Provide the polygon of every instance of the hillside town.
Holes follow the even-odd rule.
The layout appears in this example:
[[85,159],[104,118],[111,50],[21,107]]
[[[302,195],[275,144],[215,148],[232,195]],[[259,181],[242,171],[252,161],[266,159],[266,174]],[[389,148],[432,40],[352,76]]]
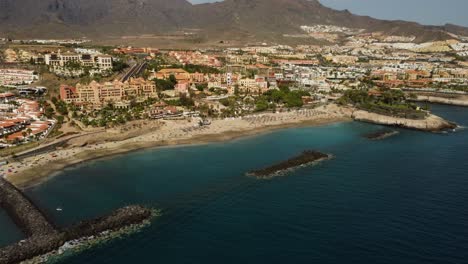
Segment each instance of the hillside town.
[[[364,91],[366,104],[358,104],[361,109],[397,116],[403,111],[406,116],[420,116],[425,109],[411,102],[423,95],[464,100],[468,97],[468,41],[462,38],[444,41],[421,43],[414,42],[415,37],[386,35],[382,33],[365,33],[360,29],[321,25],[301,26],[305,37],[328,41],[329,45],[299,45],[295,46],[260,43],[234,47],[181,50],[159,49],[155,47],[107,46],[97,46],[87,41],[75,40],[5,40],[0,47],[0,69],[1,105],[0,127],[2,147],[7,148],[39,141],[47,137],[73,134],[96,129],[110,129],[141,120],[196,120],[200,126],[209,124],[210,120],[242,117],[265,113],[281,113],[305,109],[312,109],[332,103],[344,104],[357,104],[349,98],[356,95],[351,91]],[[400,98],[398,102],[389,102],[386,98],[391,96]]]

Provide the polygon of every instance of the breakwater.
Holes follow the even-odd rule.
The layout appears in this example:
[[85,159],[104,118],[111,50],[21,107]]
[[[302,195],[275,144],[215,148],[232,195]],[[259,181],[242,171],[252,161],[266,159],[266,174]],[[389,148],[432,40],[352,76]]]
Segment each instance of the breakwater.
[[268,167],[257,170],[250,171],[247,173],[248,175],[260,178],[270,178],[279,175],[283,172],[292,169],[302,166],[309,165],[309,164],[331,158],[331,155],[326,154],[316,151],[312,151],[308,150],[303,152],[297,156],[273,165]]
[[370,140],[380,140],[388,138],[399,134],[399,132],[395,130],[381,130],[376,132],[370,133],[363,135],[366,138]]
[[103,232],[108,231],[116,231],[125,227],[142,223],[152,217],[152,211],[141,206],[130,206],[119,209],[107,216],[91,220],[84,221],[64,230],[57,229],[38,208],[19,190],[11,184],[2,178],[0,178],[0,204],[15,222],[28,237],[27,239],[20,242],[0,249],[0,263],[5,264],[12,264],[21,262],[38,256],[47,254],[57,249],[69,241],[76,240],[84,237],[97,236]]
[[10,183],[4,179],[0,177],[0,206],[4,208],[18,227],[28,236],[37,236],[49,234],[54,232],[55,228],[42,212],[26,197],[22,194],[23,193]]

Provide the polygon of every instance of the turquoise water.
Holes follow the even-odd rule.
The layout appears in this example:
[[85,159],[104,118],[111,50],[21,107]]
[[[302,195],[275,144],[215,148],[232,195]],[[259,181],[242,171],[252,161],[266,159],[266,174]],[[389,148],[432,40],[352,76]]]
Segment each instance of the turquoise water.
[[[379,130],[380,126],[358,123],[342,123],[321,127],[288,129],[225,143],[149,150],[89,163],[67,170],[49,181],[26,192],[47,211],[60,226],[66,226],[80,220],[104,214],[124,205],[138,203],[162,209],[164,214],[143,232],[67,259],[62,263],[184,263],[468,263],[468,161],[468,129],[446,134],[435,134],[404,130],[399,135],[380,141],[369,141],[361,135]],[[269,180],[258,180],[245,176],[244,172],[289,158],[306,149],[311,149],[333,154],[336,158],[316,166],[300,169],[286,176]],[[466,108],[433,106],[434,112],[464,125],[468,125],[468,112]],[[57,206],[64,209],[60,212],[56,211]]]

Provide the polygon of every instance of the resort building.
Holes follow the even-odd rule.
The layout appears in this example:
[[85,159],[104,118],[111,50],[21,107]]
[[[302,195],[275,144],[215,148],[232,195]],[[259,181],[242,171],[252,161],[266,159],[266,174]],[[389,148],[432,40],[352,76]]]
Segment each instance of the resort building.
[[53,53],[45,55],[45,64],[51,66],[58,66],[63,67],[67,65],[67,63],[74,62],[78,63],[84,67],[91,67],[98,68],[102,70],[108,70],[112,69],[112,56],[99,54],[97,55],[84,54],[74,53],[61,53],[60,50],[57,54]]
[[91,104],[95,106],[99,106],[107,102],[119,102],[132,97],[137,98],[150,98],[148,97],[156,98],[157,96],[156,85],[150,81],[146,81],[142,78],[134,79],[133,78],[128,81],[124,82],[117,81],[101,83],[94,81],[88,84],[78,84],[74,87],[63,85],[60,88],[60,99],[68,103],[83,104]]
[[168,68],[166,69],[162,69],[151,76],[150,79],[162,79],[166,80],[170,78],[172,76],[174,76],[178,82],[181,81],[191,81],[191,74],[188,72],[182,69],[178,68]]
[[31,70],[15,69],[0,69],[0,86],[14,86],[19,85],[30,84],[39,79],[38,75],[35,71]]
[[99,54],[91,54],[69,53],[71,52],[64,53],[60,53],[60,50],[58,53],[46,54],[44,57],[44,61],[51,71],[60,76],[68,76],[70,77],[79,76],[89,72],[90,75],[100,74],[105,75],[109,74],[112,70],[113,64],[112,56]]

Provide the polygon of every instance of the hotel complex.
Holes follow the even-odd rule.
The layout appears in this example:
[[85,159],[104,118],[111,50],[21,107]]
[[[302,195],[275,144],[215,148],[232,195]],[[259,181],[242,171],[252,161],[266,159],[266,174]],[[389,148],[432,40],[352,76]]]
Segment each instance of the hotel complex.
[[123,82],[117,81],[101,83],[94,81],[88,84],[78,84],[74,87],[63,85],[60,88],[60,99],[68,103],[81,104],[91,104],[94,106],[100,106],[105,103],[112,102],[118,102],[132,98],[153,98],[157,97],[156,86],[153,82],[140,78],[136,79],[130,79],[129,81]]
[[95,55],[72,53],[61,53],[60,50],[57,54],[53,53],[45,55],[45,64],[51,66],[59,66],[63,67],[67,65],[67,63],[71,62],[75,62],[79,63],[82,67],[89,67],[98,68],[102,70],[108,70],[112,69],[112,56],[106,55]]

